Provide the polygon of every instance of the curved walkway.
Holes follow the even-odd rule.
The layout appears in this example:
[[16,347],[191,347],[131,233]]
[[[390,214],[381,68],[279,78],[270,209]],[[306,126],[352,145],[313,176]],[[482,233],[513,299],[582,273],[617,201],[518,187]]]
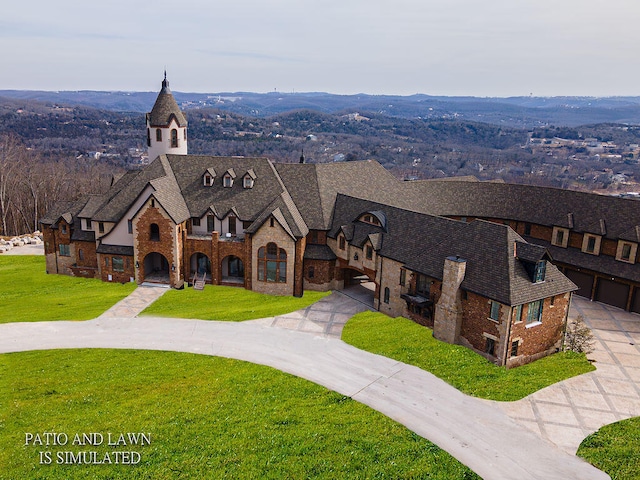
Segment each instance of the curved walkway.
[[[239,359],[269,366],[302,377],[352,398],[379,411],[440,446],[485,479],[605,479],[610,477],[580,459],[563,451],[513,420],[492,402],[476,399],[465,395],[429,373],[394,360],[359,350],[331,337],[331,331],[322,330],[311,334],[284,328],[272,328],[262,320],[238,323],[147,317],[120,316],[111,316],[119,309],[124,312],[131,299],[139,307],[140,293],[151,294],[144,291],[131,296],[110,310],[111,314],[87,322],[41,322],[0,324],[0,353],[61,348],[117,348],[179,351]],[[363,309],[367,307],[337,292],[306,310],[307,315],[296,323],[297,327],[318,321],[313,318],[318,312],[347,314],[347,309]]]

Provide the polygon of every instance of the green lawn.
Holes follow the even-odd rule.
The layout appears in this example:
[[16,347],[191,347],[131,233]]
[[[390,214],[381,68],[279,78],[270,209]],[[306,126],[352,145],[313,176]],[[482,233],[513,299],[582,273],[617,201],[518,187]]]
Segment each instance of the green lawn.
[[578,450],[577,455],[609,474],[613,480],[631,480],[640,478],[640,417],[635,417],[605,426],[584,440]]
[[0,256],[0,323],[54,320],[88,320],[96,317],[135,290],[135,284],[106,283],[96,279],[75,278],[63,275],[47,275],[45,271],[45,256]]
[[508,370],[494,365],[476,353],[462,346],[448,344],[434,339],[431,330],[402,317],[392,318],[376,312],[363,312],[350,319],[343,330],[342,340],[358,348],[395,359],[416,366],[432,373],[467,394],[482,398],[503,401],[512,401],[520,399],[551,384],[595,369],[586,359],[584,355],[567,352],[551,355],[530,364]]
[[236,287],[206,285],[203,291],[186,288],[182,290],[170,290],[148,308],[143,311],[142,315],[212,320],[240,321],[253,319],[264,318],[287,313],[304,308],[330,294],[330,292],[305,291],[304,296],[300,298],[288,296],[275,296],[263,294]]
[[[0,479],[72,479],[303,478],[394,478],[469,479],[478,477],[452,457],[431,443],[372,409],[300,378],[266,367],[228,359],[182,353],[120,350],[54,350],[0,355]],[[136,451],[141,455],[138,465],[57,465],[58,452],[98,451],[101,461],[107,452]],[[44,432],[66,433],[69,439],[67,446],[25,445],[26,434],[40,434],[44,440]],[[143,446],[107,446],[108,433],[114,441],[119,435],[135,432],[150,434],[151,444]],[[75,433],[100,433],[106,442],[99,446],[72,445]],[[51,453],[51,465],[40,464],[40,451]]]

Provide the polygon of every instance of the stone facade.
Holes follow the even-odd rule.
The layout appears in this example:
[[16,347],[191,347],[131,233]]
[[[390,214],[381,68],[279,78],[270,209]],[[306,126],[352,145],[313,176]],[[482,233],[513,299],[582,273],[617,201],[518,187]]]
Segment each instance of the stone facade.
[[434,337],[440,340],[450,343],[457,343],[458,341],[462,324],[463,314],[460,286],[464,278],[466,267],[466,260],[456,257],[448,257],[444,262],[444,267],[442,285],[442,292],[435,308],[434,323]]

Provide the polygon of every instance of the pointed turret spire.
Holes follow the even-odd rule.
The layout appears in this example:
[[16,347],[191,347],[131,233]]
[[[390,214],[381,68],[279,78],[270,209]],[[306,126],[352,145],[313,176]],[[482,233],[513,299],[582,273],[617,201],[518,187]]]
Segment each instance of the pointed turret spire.
[[166,69],[165,67],[164,74],[164,78],[162,82],[162,88],[161,93],[170,93],[169,84],[168,80],[167,79],[167,74]]
[[299,161],[300,164],[304,164],[305,162],[304,151],[302,148],[302,151]]

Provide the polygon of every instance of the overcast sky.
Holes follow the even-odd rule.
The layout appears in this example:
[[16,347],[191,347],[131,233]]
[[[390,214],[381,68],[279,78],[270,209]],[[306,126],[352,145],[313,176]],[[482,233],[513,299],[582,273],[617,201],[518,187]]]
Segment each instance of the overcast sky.
[[158,91],[165,65],[173,91],[194,92],[247,91],[310,92],[392,94],[471,95],[475,96],[640,95],[640,1],[636,0],[159,0],[143,2],[137,0],[23,0],[5,5],[0,16],[0,89]]

